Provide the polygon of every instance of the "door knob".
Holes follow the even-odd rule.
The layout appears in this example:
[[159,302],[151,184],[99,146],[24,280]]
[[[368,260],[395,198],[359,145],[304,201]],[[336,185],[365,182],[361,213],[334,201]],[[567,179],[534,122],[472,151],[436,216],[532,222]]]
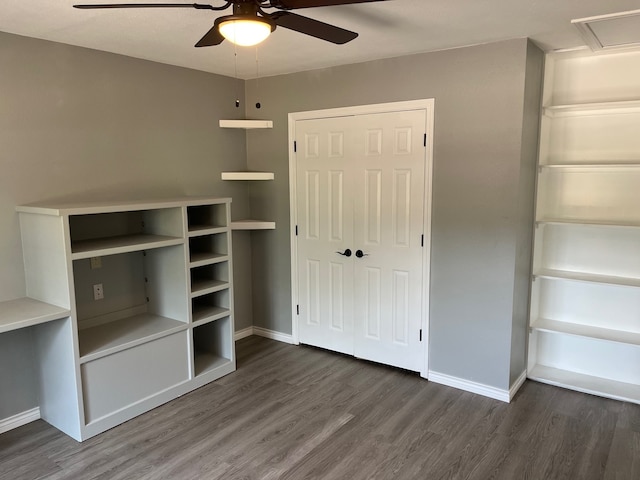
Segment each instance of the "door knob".
[[361,258],[365,256],[369,256],[361,250],[357,250],[355,254],[357,258]]
[[349,257],[352,255],[352,251],[351,250],[347,248],[344,252],[340,252],[338,251],[335,253],[337,253],[344,256]]

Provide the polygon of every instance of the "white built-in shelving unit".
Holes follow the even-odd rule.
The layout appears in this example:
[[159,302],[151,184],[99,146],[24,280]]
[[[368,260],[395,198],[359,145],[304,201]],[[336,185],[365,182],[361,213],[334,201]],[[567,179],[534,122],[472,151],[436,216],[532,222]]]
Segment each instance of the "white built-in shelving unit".
[[[13,310],[23,311],[23,326],[33,326],[39,358],[42,418],[77,440],[82,441],[235,370],[233,314],[232,257],[230,235],[230,198],[187,197],[154,201],[84,203],[61,205],[28,205],[18,207],[22,234],[28,298],[16,301]],[[104,299],[94,299],[94,284],[103,284]],[[0,329],[12,312],[0,316]],[[8,327],[19,325],[20,316],[15,320]]]
[[591,55],[583,53],[547,55],[537,198],[537,215],[532,292],[528,376],[532,379],[584,392],[640,404],[640,187],[640,52],[627,51],[603,55]]
[[[242,171],[244,172],[221,172],[221,180],[232,181],[259,181],[274,180],[274,172],[269,172]],[[244,220],[231,221],[231,230],[268,230],[275,229],[275,222],[249,219]]]

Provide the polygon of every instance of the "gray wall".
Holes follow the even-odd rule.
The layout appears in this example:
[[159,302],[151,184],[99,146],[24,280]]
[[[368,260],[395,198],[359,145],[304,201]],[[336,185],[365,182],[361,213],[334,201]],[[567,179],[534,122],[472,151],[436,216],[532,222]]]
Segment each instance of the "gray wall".
[[[370,62],[261,79],[246,82],[247,117],[273,119],[274,130],[250,132],[246,138],[249,169],[275,171],[275,186],[254,185],[250,191],[252,213],[255,217],[275,220],[278,228],[272,232],[261,232],[252,247],[254,325],[291,334],[291,306],[287,124],[287,114],[292,112],[435,97],[435,120],[430,327],[430,368],[435,371],[502,389],[510,387],[514,309],[521,313],[528,300],[528,284],[515,281],[518,258],[530,250],[530,236],[523,234],[523,225],[530,221],[533,207],[532,168],[522,163],[535,161],[535,151],[528,135],[523,145],[523,115],[527,67],[533,77],[540,79],[541,62],[527,62],[528,55],[540,57],[541,53],[525,39]],[[524,357],[525,341],[515,333],[514,359]],[[263,105],[259,111],[253,107],[257,100]]]
[[[244,182],[221,182],[220,171],[246,169],[246,137],[243,131],[219,129],[219,118],[236,118],[242,115],[235,107],[235,92],[242,91],[243,82],[224,77],[0,32],[0,301],[24,296],[25,290],[20,235],[15,205],[56,198],[148,197],[207,194],[233,197],[233,216],[243,217],[249,214],[248,187]],[[0,420],[38,405],[33,373],[33,359],[30,332],[26,331],[0,335]],[[250,237],[242,234],[234,237],[236,296],[236,329],[251,326],[251,303],[245,300],[251,296]]]

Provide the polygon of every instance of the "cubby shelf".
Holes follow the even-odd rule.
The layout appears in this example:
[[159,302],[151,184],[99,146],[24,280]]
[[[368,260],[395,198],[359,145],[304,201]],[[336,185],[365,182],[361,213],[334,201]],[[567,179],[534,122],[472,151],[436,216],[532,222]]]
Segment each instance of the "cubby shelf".
[[186,329],[188,324],[157,315],[145,313],[126,318],[85,329],[79,330],[80,360],[82,364],[150,341]]
[[258,220],[240,220],[236,221],[231,221],[231,230],[270,230],[275,229],[275,222],[264,221]]
[[[37,366],[43,419],[79,441],[87,439],[235,370],[230,198],[186,197],[177,199],[67,204],[36,204],[19,207],[27,290],[39,300],[25,299],[0,304],[0,332],[31,325],[40,356]],[[104,299],[95,300],[93,293],[97,284],[103,285]],[[71,306],[63,309],[44,303],[44,299]],[[89,257],[103,257],[95,266]],[[194,362],[201,374],[194,376]]]
[[183,238],[158,235],[142,234],[136,234],[103,238],[73,242],[71,247],[72,251],[71,259],[76,260],[100,256],[112,255],[177,245],[183,244]]

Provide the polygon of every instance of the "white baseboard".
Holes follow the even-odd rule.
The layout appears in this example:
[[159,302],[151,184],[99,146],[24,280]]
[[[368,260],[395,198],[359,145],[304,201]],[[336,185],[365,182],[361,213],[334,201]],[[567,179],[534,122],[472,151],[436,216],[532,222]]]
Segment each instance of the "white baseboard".
[[254,334],[253,329],[255,327],[247,327],[247,328],[240,330],[236,331],[234,335],[234,340],[237,341],[244,338],[248,337]]
[[525,369],[511,387],[509,391],[509,402],[513,399],[515,395],[527,379],[527,372]]
[[249,327],[242,330],[236,332],[234,337],[236,341],[249,336],[254,335],[263,337],[290,344],[294,344],[292,335],[279,332],[259,327]]
[[27,424],[33,421],[37,420],[41,418],[40,410],[39,406],[27,411],[12,416],[4,419],[0,419],[0,434]]
[[[501,401],[509,404],[511,397],[511,391],[500,389],[483,384],[436,372],[430,371],[428,376],[428,380],[436,383],[456,388],[473,393],[481,395]],[[517,389],[512,387],[514,394]]]

